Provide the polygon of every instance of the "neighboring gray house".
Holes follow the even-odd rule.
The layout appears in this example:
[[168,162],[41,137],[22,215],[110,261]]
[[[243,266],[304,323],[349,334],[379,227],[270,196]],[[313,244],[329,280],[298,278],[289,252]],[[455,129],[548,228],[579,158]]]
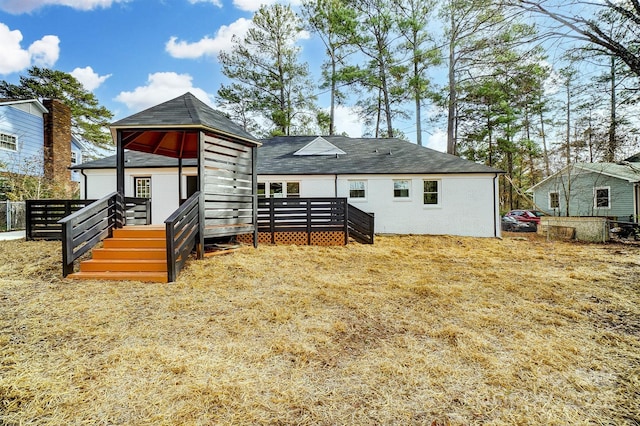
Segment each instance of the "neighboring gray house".
[[578,163],[567,166],[560,171],[532,187],[529,191],[533,193],[534,205],[539,209],[551,215],[558,216],[593,216],[614,218],[621,221],[630,221],[637,222],[640,211],[640,155],[636,155],[618,163]]
[[[375,213],[375,233],[444,234],[487,237],[500,236],[500,218],[498,204],[498,176],[502,171],[397,139],[352,138],[341,136],[284,136],[263,140],[257,151],[258,196],[267,197],[344,197],[351,204],[366,212]],[[178,205],[178,191],[183,199],[189,196],[195,187],[196,175],[195,160],[185,159],[182,164],[181,189],[177,188],[178,163],[176,159],[128,151],[125,155],[125,192],[127,196],[150,196],[152,200],[153,223],[162,223]],[[82,171],[81,197],[99,198],[112,191],[115,180],[115,156],[72,167]]]

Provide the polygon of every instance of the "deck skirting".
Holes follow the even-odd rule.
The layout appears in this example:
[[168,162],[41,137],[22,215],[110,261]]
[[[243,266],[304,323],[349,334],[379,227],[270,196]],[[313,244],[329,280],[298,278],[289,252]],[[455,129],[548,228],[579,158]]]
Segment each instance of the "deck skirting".
[[[298,232],[258,232],[258,244],[265,244],[288,245],[305,245],[328,246],[341,246],[345,245],[345,233],[340,231],[320,231],[308,233],[303,230]],[[253,245],[253,234],[241,234],[236,236],[236,241]]]

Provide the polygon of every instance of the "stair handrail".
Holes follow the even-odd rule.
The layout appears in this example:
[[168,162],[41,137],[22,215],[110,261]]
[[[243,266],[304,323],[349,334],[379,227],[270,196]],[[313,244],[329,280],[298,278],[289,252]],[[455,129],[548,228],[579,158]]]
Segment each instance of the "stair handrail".
[[198,191],[192,195],[165,221],[166,233],[167,267],[168,281],[172,282],[176,280],[178,274],[184,265],[189,255],[197,244],[201,247],[197,250],[201,258],[203,249],[202,244],[200,216],[200,199],[201,193]]
[[58,221],[62,228],[63,278],[74,272],[74,261],[87,252],[104,239],[111,236],[114,228],[121,228],[124,224],[124,197],[117,192],[113,192],[81,209]]

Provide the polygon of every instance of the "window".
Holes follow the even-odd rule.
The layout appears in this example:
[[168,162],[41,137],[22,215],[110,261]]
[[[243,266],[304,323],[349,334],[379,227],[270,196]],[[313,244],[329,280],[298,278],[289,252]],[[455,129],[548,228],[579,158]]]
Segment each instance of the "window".
[[286,187],[286,196],[289,197],[300,197],[300,183],[298,182],[287,182]]
[[14,136],[2,133],[0,133],[0,148],[9,150],[13,151],[17,151],[17,138]]
[[439,205],[439,180],[423,180],[424,192],[423,201],[424,205]]
[[151,196],[150,188],[151,182],[151,177],[134,177],[134,183],[135,197],[142,198],[150,198]]
[[72,151],[71,154],[71,164],[73,165],[77,164],[77,153],[74,151]]
[[550,192],[549,195],[549,208],[552,209],[558,209],[560,206],[560,201],[559,192]]
[[609,187],[600,187],[594,189],[594,208],[610,208],[610,191]]
[[349,181],[349,198],[358,198],[362,199],[366,198],[366,181]]
[[257,193],[258,197],[260,197],[264,198],[266,195],[266,183],[262,182],[259,182],[257,185]]
[[393,181],[394,189],[394,198],[409,198],[409,194],[410,182],[409,180],[395,180]]
[[271,182],[273,183],[269,183],[269,191],[270,197],[274,197],[280,198],[284,197],[283,188],[283,184],[281,183],[275,183]]
[[300,182],[258,182],[257,193],[259,197],[272,197],[276,198],[291,197],[300,197]]

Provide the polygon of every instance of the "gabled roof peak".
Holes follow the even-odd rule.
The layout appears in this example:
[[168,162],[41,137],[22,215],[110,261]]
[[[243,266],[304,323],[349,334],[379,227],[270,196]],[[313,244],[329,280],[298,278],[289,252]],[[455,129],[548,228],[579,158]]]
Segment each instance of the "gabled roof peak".
[[343,155],[347,153],[345,152],[328,141],[321,136],[319,136],[313,140],[293,154],[297,156],[318,156],[339,155]]

